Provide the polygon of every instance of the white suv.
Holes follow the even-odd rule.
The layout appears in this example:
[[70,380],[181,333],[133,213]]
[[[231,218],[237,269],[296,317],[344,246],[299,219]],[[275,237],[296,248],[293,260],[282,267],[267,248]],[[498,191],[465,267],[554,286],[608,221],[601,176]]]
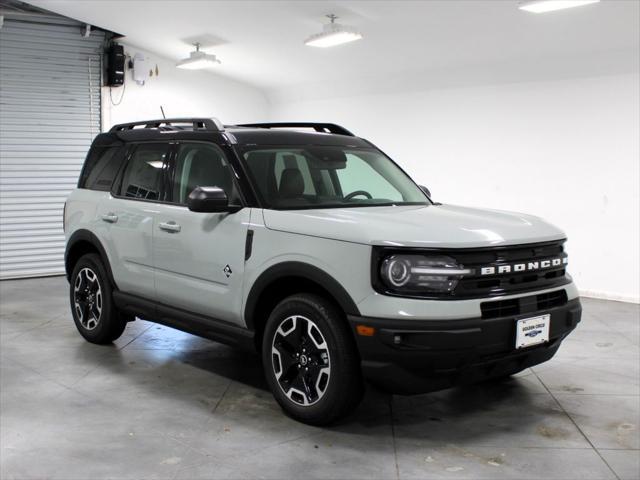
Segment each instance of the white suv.
[[551,358],[580,320],[581,310],[577,290],[566,270],[565,233],[538,218],[520,214],[443,205],[432,201],[427,188],[417,186],[403,170],[371,143],[334,124],[298,123],[225,126],[213,119],[154,120],[117,126],[95,138],[76,188],[65,205],[66,261],[72,313],[78,330],[91,343],[113,342],[136,316],[225,343],[261,352],[266,378],[277,401],[289,415],[306,423],[324,424],[342,417],[361,401],[364,378],[395,393],[419,393],[509,375]]

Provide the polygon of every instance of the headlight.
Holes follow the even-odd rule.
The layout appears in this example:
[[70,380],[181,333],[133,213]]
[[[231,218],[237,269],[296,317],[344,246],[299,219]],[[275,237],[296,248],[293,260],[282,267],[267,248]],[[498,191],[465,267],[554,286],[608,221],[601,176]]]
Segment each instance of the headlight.
[[472,273],[472,269],[466,269],[451,257],[440,255],[429,256],[417,255],[394,254],[384,259],[380,267],[380,276],[383,283],[389,290],[399,293],[438,292],[449,292],[453,291],[462,277],[466,274]]

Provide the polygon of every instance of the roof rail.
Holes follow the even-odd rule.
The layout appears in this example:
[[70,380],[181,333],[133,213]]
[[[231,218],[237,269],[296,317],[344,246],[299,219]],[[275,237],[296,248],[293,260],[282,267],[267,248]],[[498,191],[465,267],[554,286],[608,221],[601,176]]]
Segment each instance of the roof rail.
[[272,128],[313,128],[316,132],[338,134],[348,136],[355,136],[355,135],[343,127],[332,123],[293,122],[283,122],[281,123],[262,123],[240,124],[235,126],[242,127],[250,127],[271,129]]
[[176,130],[183,130],[186,128],[178,126],[181,124],[191,128],[194,131],[199,130],[219,132],[224,130],[222,123],[218,120],[214,118],[173,118],[169,119],[162,119],[141,121],[114,125],[109,131],[112,132],[131,130],[142,125],[145,128],[155,128],[169,131]]

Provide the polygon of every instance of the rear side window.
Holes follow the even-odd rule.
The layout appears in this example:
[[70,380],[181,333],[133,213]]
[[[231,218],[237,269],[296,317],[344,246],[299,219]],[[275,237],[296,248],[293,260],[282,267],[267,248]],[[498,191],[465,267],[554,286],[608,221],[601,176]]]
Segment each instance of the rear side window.
[[103,191],[109,191],[124,159],[124,152],[125,148],[122,146],[99,146],[97,147],[92,147],[88,155],[78,184],[79,188]]
[[159,200],[163,174],[166,165],[168,154],[168,144],[141,144],[136,149],[131,156],[122,177],[122,181],[120,194],[125,197],[150,200]]

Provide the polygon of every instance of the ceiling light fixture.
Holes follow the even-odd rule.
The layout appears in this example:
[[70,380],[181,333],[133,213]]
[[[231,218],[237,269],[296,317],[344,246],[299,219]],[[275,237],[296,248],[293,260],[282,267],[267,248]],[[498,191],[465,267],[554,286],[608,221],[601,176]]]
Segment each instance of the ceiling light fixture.
[[587,5],[590,4],[597,3],[601,0],[532,0],[521,2],[518,7],[519,9],[535,13],[542,13],[559,10]]
[[188,57],[179,61],[176,65],[177,68],[196,70],[197,69],[201,69],[221,63],[215,55],[210,54],[200,51],[200,43],[195,43],[196,50],[191,52]]
[[339,24],[334,22],[338,17],[333,14],[325,15],[330,19],[330,23],[324,25],[322,33],[311,35],[304,43],[308,46],[318,47],[323,48],[335,46],[364,38],[354,27]]

